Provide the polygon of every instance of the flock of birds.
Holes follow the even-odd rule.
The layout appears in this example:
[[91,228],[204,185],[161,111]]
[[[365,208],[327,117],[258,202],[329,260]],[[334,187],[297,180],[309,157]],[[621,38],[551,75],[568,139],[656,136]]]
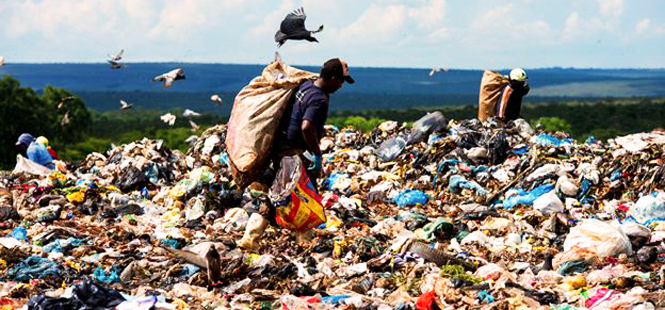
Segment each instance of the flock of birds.
[[[305,40],[311,42],[320,42],[313,35],[320,32],[325,28],[322,24],[317,30],[312,31],[305,28],[305,21],[307,17],[303,8],[301,7],[290,13],[282,20],[279,30],[276,33],[274,38],[278,48],[285,44],[289,40]],[[183,68],[176,68],[153,78],[153,82],[163,82],[163,88],[168,88],[172,86],[175,81],[186,79]],[[116,70],[126,67],[120,62],[123,58],[125,50],[121,49],[117,54],[113,55],[109,54],[107,60],[112,70]],[[199,130],[200,126],[193,122],[190,118],[202,115],[199,113],[185,108],[182,116],[188,118],[192,131],[195,132]],[[169,112],[159,118],[170,126],[174,125],[177,117]],[[130,110],[134,105],[123,100],[120,100],[120,110]],[[436,67],[432,69],[429,74],[430,77],[441,72],[449,72],[447,68]],[[209,99],[221,107],[222,99],[219,95],[215,94]],[[61,125],[67,125],[70,121],[68,110],[63,116],[61,120]],[[74,99],[74,97],[68,97],[62,99],[58,106],[59,109],[63,108],[66,102]],[[275,61],[281,62],[281,57],[278,52],[275,52]],[[5,61],[4,57],[0,55],[0,68],[4,65]],[[186,140],[195,140],[196,136],[192,136]]]

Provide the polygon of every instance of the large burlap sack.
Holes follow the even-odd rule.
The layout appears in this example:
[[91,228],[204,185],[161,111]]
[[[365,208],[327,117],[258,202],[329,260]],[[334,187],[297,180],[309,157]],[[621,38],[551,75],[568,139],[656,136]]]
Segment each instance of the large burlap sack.
[[264,69],[261,75],[255,78],[246,86],[236,96],[227,128],[226,144],[231,168],[234,180],[239,187],[244,188],[256,180],[264,172],[268,165],[274,137],[277,130],[282,116],[288,104],[294,89],[305,80],[315,78],[316,74],[288,66],[280,62],[273,62]]
[[485,121],[495,115],[495,109],[497,101],[503,87],[507,85],[509,82],[507,78],[499,73],[485,70],[481,81],[479,99],[478,120]]

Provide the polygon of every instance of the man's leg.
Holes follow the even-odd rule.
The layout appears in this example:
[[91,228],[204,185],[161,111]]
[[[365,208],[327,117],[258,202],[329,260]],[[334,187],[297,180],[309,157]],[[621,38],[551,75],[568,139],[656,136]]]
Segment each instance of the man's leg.
[[[276,211],[268,196],[267,192],[262,196],[255,198],[259,204],[258,212],[252,213],[248,221],[243,238],[238,243],[239,247],[247,249],[256,248],[267,227],[271,223],[275,225],[275,221]],[[269,188],[274,181],[279,170],[281,158],[272,157],[272,167],[269,167],[260,179],[261,183]]]

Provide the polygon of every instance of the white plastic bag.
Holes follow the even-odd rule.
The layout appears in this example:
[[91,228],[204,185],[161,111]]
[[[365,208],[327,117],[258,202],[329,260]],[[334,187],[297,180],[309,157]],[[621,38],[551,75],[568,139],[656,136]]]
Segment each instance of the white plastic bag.
[[572,182],[567,176],[561,176],[557,181],[556,187],[555,188],[560,192],[567,196],[571,197],[575,197],[579,191],[579,187]]
[[15,174],[26,173],[43,176],[49,175],[52,170],[39,164],[24,157],[19,154],[16,158],[16,165],[12,173]]
[[630,241],[624,232],[620,228],[598,220],[592,219],[584,221],[577,226],[571,229],[564,243],[564,252],[580,249],[596,255],[601,258],[618,255],[622,253],[632,255],[632,249]]
[[536,199],[533,204],[534,208],[544,215],[549,215],[554,213],[558,213],[563,212],[564,208],[563,204],[556,194],[554,190],[553,190]]

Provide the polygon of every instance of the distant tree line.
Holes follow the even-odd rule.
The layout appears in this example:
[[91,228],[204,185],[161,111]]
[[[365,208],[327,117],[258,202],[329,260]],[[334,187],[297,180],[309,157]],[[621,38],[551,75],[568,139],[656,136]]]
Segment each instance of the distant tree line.
[[[14,144],[20,133],[28,132],[35,136],[45,135],[64,160],[72,161],[84,159],[88,153],[110,149],[112,143],[117,145],[144,138],[161,139],[172,149],[188,150],[189,145],[184,141],[191,135],[199,135],[207,128],[227,121],[228,115],[205,112],[201,116],[190,118],[201,128],[193,132],[188,119],[182,116],[182,109],[177,108],[148,110],[144,109],[100,111],[87,108],[82,99],[65,89],[48,86],[40,93],[28,87],[22,87],[16,79],[5,75],[0,81],[0,129],[0,169],[4,170],[13,168],[18,150]],[[528,104],[523,107],[522,114],[532,125],[548,131],[563,131],[582,141],[590,135],[602,140],[630,133],[650,131],[655,128],[665,127],[665,98],[627,98],[589,101],[575,101]],[[471,104],[465,106],[450,106],[399,109],[353,110],[333,112],[328,119],[328,123],[340,127],[353,126],[365,132],[369,132],[388,119],[409,124],[431,111],[440,110],[449,119],[468,119],[477,117],[477,107]],[[164,123],[159,117],[168,111],[178,117],[173,127]],[[69,119],[68,123],[61,122],[66,114]]]

